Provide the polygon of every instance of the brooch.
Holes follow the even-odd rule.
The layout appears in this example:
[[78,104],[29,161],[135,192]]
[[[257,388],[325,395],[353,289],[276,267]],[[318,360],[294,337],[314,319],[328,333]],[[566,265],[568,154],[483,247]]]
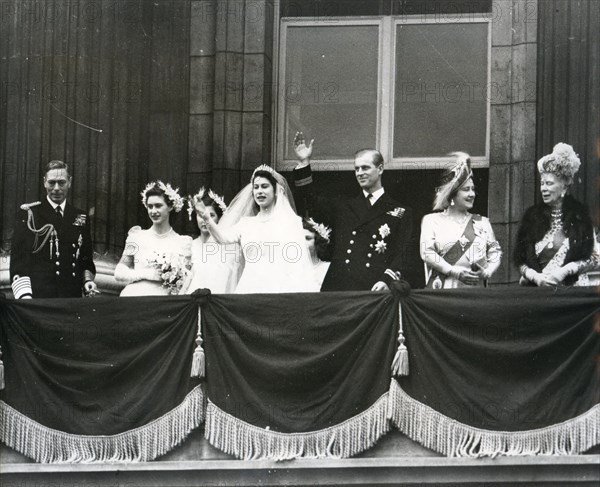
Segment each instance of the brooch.
[[473,224],[474,234],[480,237],[485,238],[487,233],[485,228],[480,225],[477,221],[474,221]]
[[377,241],[375,245],[375,251],[381,254],[385,252],[387,248],[387,244],[382,240],[378,241]]
[[387,214],[397,218],[402,218],[405,212],[405,209],[401,207],[397,207],[392,210],[385,213]]
[[378,230],[379,233],[382,239],[385,239],[389,234],[390,236],[391,231],[388,225],[387,224],[383,224],[385,225],[380,226]]
[[86,224],[87,216],[84,214],[78,214],[76,218],[73,223],[74,226],[83,226]]

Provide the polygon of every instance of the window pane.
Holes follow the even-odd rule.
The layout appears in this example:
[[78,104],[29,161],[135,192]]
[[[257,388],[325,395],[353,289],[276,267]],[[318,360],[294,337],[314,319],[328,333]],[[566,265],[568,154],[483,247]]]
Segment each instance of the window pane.
[[471,156],[485,156],[487,120],[488,23],[469,24],[444,24],[396,25],[396,73],[393,152],[394,157],[438,157],[457,150],[468,152]]
[[377,113],[378,57],[379,26],[329,26],[323,27],[288,27],[287,34],[285,81],[282,90],[285,106],[284,159],[295,159],[293,148],[293,136],[299,130],[318,140],[318,150],[314,155],[316,159],[336,159],[351,158],[355,150],[376,145]]

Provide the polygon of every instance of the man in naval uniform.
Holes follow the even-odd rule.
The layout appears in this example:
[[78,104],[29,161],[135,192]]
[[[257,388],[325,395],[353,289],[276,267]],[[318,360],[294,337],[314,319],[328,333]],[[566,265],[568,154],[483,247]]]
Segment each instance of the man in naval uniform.
[[379,151],[372,149],[364,149],[357,152],[354,160],[355,176],[362,190],[355,198],[329,198],[315,194],[312,188],[312,178],[310,164],[313,141],[306,145],[303,133],[297,133],[294,144],[299,163],[294,171],[294,176],[297,192],[310,212],[317,210],[326,224],[332,225],[332,261],[322,285],[321,291],[364,290],[381,291],[389,289],[390,282],[401,279],[404,270],[409,263],[410,241],[412,230],[412,210],[399,204],[386,193],[381,182],[383,171],[383,158]]
[[67,164],[61,161],[53,160],[47,164],[44,177],[44,185],[47,195],[42,201],[22,205],[16,221],[11,251],[10,272],[15,298],[56,298],[81,297],[83,291],[87,296],[99,292],[95,283],[95,269],[89,222],[86,212],[74,207],[66,201],[72,178]]

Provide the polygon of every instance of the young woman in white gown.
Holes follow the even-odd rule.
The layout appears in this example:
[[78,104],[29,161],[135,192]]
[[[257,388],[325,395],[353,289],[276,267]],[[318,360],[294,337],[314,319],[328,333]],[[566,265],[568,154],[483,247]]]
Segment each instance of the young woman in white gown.
[[169,289],[163,285],[159,271],[154,262],[162,256],[173,262],[190,262],[192,237],[178,235],[170,226],[169,218],[172,211],[180,212],[184,202],[180,195],[168,184],[164,184],[161,180],[148,184],[141,194],[143,203],[147,210],[152,226],[147,229],[143,229],[139,226],[132,227],[129,232],[122,257],[115,269],[114,276],[118,282],[126,284],[120,295],[127,296],[170,295]]
[[238,271],[233,271],[230,286],[238,293],[275,293],[298,292],[318,292],[319,288],[316,283],[300,217],[295,213],[293,199],[286,180],[269,166],[261,165],[253,173],[250,183],[235,197],[218,225],[210,217],[209,212],[203,212],[202,216],[215,240],[220,244],[241,243],[241,252]]
[[205,210],[216,225],[227,208],[222,198],[211,190],[201,188],[197,194],[188,199],[188,213],[196,219],[200,234],[192,243],[192,260],[191,277],[184,292],[190,294],[197,289],[206,288],[217,294],[231,292],[228,286],[232,269],[232,261],[228,252],[232,250],[216,242],[209,232],[206,222],[202,219],[201,215]]
[[314,276],[318,287],[320,289],[326,274],[330,266],[330,262],[324,260],[327,248],[330,242],[331,229],[325,225],[317,223],[311,218],[304,218],[302,221],[306,240],[309,251],[314,272]]

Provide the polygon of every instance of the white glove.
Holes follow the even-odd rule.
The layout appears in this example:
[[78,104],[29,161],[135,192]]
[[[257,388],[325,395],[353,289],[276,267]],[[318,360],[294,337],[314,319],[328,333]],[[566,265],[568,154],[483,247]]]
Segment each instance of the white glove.
[[115,267],[114,276],[116,281],[121,283],[128,284],[141,280],[160,281],[160,275],[158,269],[152,268],[143,268],[138,270],[132,269],[124,264],[120,263]]

